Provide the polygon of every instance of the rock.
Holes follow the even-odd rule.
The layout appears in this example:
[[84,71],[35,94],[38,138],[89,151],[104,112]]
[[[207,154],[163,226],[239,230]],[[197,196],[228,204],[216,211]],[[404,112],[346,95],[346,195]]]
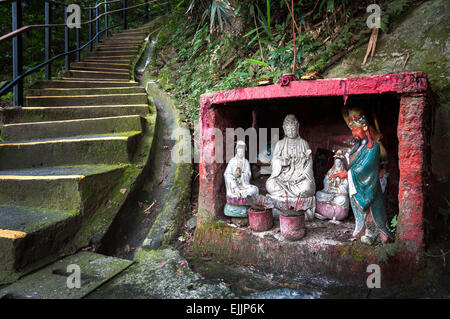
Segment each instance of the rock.
[[187,221],[186,226],[189,231],[193,230],[197,225],[197,216],[194,216],[192,217]]
[[248,225],[248,218],[242,218],[235,217],[231,218],[232,223],[240,227],[244,227]]

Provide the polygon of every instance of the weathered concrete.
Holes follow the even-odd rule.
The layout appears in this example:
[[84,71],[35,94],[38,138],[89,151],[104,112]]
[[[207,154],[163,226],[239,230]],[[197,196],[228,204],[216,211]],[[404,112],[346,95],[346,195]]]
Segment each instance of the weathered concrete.
[[138,131],[142,130],[141,121],[141,116],[137,115],[129,115],[128,116],[101,118],[76,119],[72,120],[23,123],[4,125],[0,128],[0,136],[3,141],[10,141],[31,140],[38,135],[42,139],[99,134],[109,134],[132,131]]
[[[0,299],[77,299],[82,298],[131,265],[132,261],[101,255],[89,252],[81,252],[65,258],[56,262],[51,265],[23,278],[17,282],[1,290],[0,291]],[[67,272],[69,265],[76,265],[80,267],[81,281],[81,288],[68,288],[67,283],[68,277],[75,272]]]
[[163,248],[156,250],[142,249],[136,257],[136,263],[99,289],[90,294],[87,298],[104,299],[112,298],[131,299],[141,299],[145,298],[160,299],[181,299],[192,298],[213,299],[232,298],[233,296],[229,289],[223,283],[219,284],[209,284],[197,274],[190,269],[187,261],[180,256],[178,252],[172,248]]

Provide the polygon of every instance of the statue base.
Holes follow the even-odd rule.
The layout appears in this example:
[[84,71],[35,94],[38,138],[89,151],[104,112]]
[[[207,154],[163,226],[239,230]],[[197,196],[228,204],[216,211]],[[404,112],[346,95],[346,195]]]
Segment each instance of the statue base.
[[317,202],[316,205],[316,213],[328,219],[343,220],[348,217],[349,209],[350,208],[346,208],[325,203]]
[[228,203],[225,206],[224,211],[224,215],[230,217],[243,217],[247,218],[248,216],[248,206],[232,205]]

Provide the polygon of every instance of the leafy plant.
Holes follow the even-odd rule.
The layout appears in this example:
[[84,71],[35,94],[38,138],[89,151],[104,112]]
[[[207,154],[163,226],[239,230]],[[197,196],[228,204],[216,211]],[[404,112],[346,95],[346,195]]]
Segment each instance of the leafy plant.
[[[210,21],[209,26],[211,34],[215,28],[217,23],[219,26],[221,31],[223,31],[223,25],[230,22],[230,18],[234,15],[234,11],[228,1],[222,0],[191,0],[188,8],[186,13],[191,13],[195,11],[195,10],[202,11],[202,13],[200,21],[199,26],[203,25],[203,24],[208,16]],[[184,2],[184,0],[181,0],[177,6],[181,6]]]

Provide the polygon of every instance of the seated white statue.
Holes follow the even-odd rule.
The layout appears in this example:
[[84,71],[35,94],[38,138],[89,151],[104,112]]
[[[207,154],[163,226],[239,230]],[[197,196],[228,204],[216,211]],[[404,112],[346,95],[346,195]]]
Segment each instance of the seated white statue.
[[346,178],[342,179],[338,177],[331,177],[333,174],[345,171],[344,163],[345,157],[342,151],[338,150],[334,156],[334,165],[327,173],[324,179],[324,189],[316,192],[316,217],[320,219],[328,218],[335,221],[345,219],[348,215],[349,210],[348,181]]
[[251,172],[250,166],[248,161],[245,157],[245,142],[241,141],[238,141],[236,147],[236,155],[232,158],[228,164],[224,174],[227,197],[227,202],[238,204],[245,204],[245,199],[250,196],[259,194],[259,189],[255,186],[250,184]]
[[315,202],[315,183],[313,173],[312,152],[307,142],[299,136],[299,123],[294,114],[286,115],[283,124],[283,129],[286,137],[277,142],[273,151],[273,155],[271,163],[272,173],[266,183],[266,189],[271,198],[283,204],[289,205],[289,210],[306,211],[306,217],[310,220],[314,218]]

